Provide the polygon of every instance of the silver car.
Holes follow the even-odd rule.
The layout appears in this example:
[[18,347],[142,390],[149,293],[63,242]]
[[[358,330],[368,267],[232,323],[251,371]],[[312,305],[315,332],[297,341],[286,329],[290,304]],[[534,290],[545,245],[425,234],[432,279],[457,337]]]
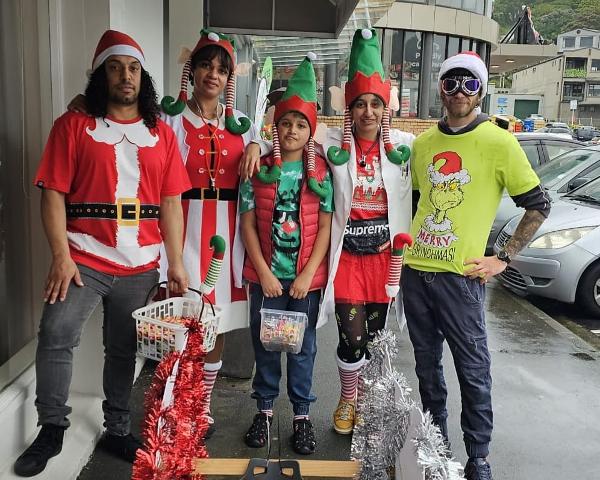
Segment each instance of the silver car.
[[[582,185],[588,181],[600,176],[600,147],[596,146],[583,149],[576,149],[564,154],[539,168],[537,172],[541,183],[548,193],[552,200]],[[491,254],[498,235],[507,222],[515,216],[523,213],[523,209],[517,207],[511,197],[506,192],[502,198],[498,208],[486,246],[486,254]]]
[[[500,283],[519,294],[532,294],[550,298],[569,303],[577,303],[591,314],[600,318],[600,177],[562,196],[553,205],[549,217],[542,225],[529,245],[514,258],[504,272],[497,277]],[[521,214],[511,220],[501,232],[494,247],[495,253],[510,240],[521,218]]]

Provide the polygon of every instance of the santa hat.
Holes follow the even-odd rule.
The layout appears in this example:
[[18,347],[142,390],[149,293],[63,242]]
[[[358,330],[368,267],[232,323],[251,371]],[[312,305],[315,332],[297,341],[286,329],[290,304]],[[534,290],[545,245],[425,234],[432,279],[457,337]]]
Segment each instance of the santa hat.
[[438,80],[438,87],[441,93],[441,81],[445,74],[454,69],[465,69],[472,73],[481,83],[481,98],[483,99],[487,93],[488,75],[488,71],[485,64],[479,55],[472,51],[465,51],[448,58],[441,64]]
[[[462,185],[470,182],[471,178],[467,170],[462,168],[462,158],[455,152],[447,151],[436,154],[433,158],[432,161],[428,168],[428,173],[430,181],[434,185],[455,180],[459,182]],[[443,164],[440,168],[436,170],[436,165],[438,162]]]
[[267,166],[262,166],[257,178],[264,183],[273,183],[280,178],[282,163],[277,129],[276,125],[283,116],[289,112],[297,112],[301,114],[307,119],[310,129],[310,136],[307,146],[306,156],[307,161],[308,185],[316,194],[325,199],[329,190],[321,185],[316,177],[315,152],[313,135],[315,134],[317,122],[317,104],[315,71],[312,63],[316,58],[316,54],[310,51],[296,69],[289,81],[285,93],[275,106],[273,136],[273,164],[267,173]]
[[384,79],[384,73],[378,39],[374,29],[360,29],[355,32],[352,43],[349,63],[348,80],[345,86],[345,98],[346,106],[344,114],[344,121],[342,147],[329,147],[327,154],[329,160],[336,165],[340,165],[349,161],[352,136],[351,128],[353,123],[350,112],[350,105],[361,95],[369,93],[379,96],[385,104],[382,120],[382,135],[386,154],[389,160],[397,164],[401,164],[407,161],[410,155],[409,147],[403,146],[401,151],[395,150],[390,140],[389,134],[390,114],[389,106],[391,87],[390,81]]
[[130,56],[138,60],[143,68],[145,68],[145,60],[143,52],[139,44],[132,39],[129,35],[115,30],[106,30],[100,39],[95,52],[92,65],[92,71],[95,71],[110,55],[125,55]]
[[191,71],[191,60],[195,53],[205,47],[212,46],[218,46],[224,49],[231,60],[233,67],[233,71],[231,72],[225,88],[226,101],[225,114],[225,124],[228,131],[235,134],[244,134],[250,127],[250,121],[244,117],[237,121],[234,116],[233,107],[235,99],[235,65],[234,42],[231,38],[225,35],[205,29],[200,32],[201,36],[193,50],[187,54],[184,65],[181,79],[180,90],[177,100],[170,96],[166,96],[162,99],[161,104],[162,109],[169,115],[176,115],[182,112],[188,99],[187,88]]

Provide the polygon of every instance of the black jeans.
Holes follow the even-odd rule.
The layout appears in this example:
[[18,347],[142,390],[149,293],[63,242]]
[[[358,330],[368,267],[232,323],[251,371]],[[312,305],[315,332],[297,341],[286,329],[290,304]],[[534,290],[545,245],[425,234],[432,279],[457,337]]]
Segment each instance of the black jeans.
[[447,341],[452,353],[460,387],[462,403],[461,424],[465,445],[469,457],[484,457],[488,456],[493,424],[491,396],[492,381],[490,372],[491,362],[488,348],[484,312],[485,287],[480,282],[457,274],[424,272],[405,267],[401,279],[405,312],[410,338],[414,348],[416,371],[419,381],[419,389],[424,410],[431,412],[435,423],[439,426],[443,434],[447,438],[447,414],[446,403],[447,393],[442,364],[443,340]]
[[39,329],[36,362],[36,405],[38,413],[38,424],[52,424],[66,427],[70,425],[67,416],[72,410],[67,404],[73,364],[73,349],[78,346],[83,326],[99,303],[103,303],[104,316],[103,331],[104,354],[103,386],[106,399],[102,405],[105,420],[104,425],[110,434],[127,435],[130,430],[129,400],[134,377],[137,344],[135,321],[131,316],[134,310],[143,306],[146,296],[151,288],[158,280],[158,271],[154,270],[130,276],[115,276],[105,274],[78,264],[84,287],[79,287],[71,283],[64,301],[45,305]]

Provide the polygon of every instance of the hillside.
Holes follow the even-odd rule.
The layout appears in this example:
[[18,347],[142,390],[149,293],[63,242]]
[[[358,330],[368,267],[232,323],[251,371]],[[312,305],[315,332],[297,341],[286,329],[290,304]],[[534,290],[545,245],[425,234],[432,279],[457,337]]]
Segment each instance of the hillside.
[[526,4],[531,7],[534,26],[546,40],[554,42],[558,34],[576,28],[587,28],[600,30],[600,0],[495,0],[493,17],[500,25],[500,33],[505,34],[516,21],[520,14],[522,5]]

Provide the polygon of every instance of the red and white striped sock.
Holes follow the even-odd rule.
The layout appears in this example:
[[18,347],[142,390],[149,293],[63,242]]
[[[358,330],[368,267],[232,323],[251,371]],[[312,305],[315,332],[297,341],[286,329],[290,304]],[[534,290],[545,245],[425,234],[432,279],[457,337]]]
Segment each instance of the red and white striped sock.
[[341,386],[341,398],[352,402],[356,399],[359,372],[364,362],[364,358],[358,362],[350,364],[342,361],[336,357]]
[[267,415],[268,417],[272,417],[273,415],[273,410],[271,409],[262,409],[264,410],[260,410],[260,412]]
[[303,419],[304,420],[309,420],[309,415],[294,415],[293,420],[294,421]]
[[211,397],[218,374],[218,373],[222,366],[222,361],[215,363],[205,363],[204,368],[204,376],[203,381],[205,392],[205,399],[208,412],[208,420],[209,424],[214,423],[214,420],[210,414],[210,407]]

